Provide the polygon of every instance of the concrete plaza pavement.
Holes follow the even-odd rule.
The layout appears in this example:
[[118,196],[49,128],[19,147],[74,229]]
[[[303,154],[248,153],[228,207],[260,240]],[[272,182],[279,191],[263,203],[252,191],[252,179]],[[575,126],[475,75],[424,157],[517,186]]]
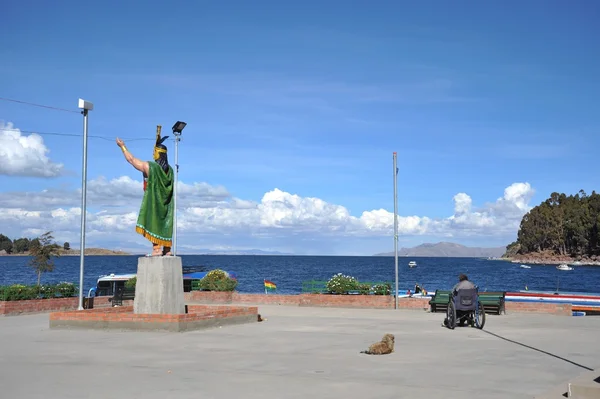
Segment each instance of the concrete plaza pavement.
[[[5,398],[126,398],[130,399],[201,398],[205,399],[238,397],[246,399],[283,398],[386,398],[433,397],[446,399],[471,397],[486,398],[531,398],[592,368],[600,368],[600,346],[598,340],[600,317],[568,317],[534,314],[489,315],[484,331],[468,327],[449,330],[440,326],[444,314],[432,314],[419,310],[390,310],[323,308],[259,305],[259,312],[267,321],[182,333],[79,330],[49,330],[49,314],[0,317],[0,391]],[[358,353],[389,332],[396,335],[396,353],[383,356],[371,356]]]

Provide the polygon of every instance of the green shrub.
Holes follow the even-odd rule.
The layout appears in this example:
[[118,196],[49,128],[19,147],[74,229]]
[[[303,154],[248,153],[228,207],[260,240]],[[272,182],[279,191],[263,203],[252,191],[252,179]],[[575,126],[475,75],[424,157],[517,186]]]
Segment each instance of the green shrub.
[[67,282],[61,282],[55,286],[55,295],[57,291],[62,297],[71,297],[76,295],[76,288],[77,288],[73,283]]
[[199,286],[201,290],[208,291],[234,291],[237,286],[237,281],[227,276],[227,275],[224,271],[219,269],[215,269],[208,272],[199,282]]
[[329,280],[326,285],[327,291],[332,294],[346,294],[350,291],[355,291],[359,290],[359,283],[357,279],[351,276],[343,275],[342,273],[338,273]]
[[77,291],[77,286],[68,282],[62,282],[62,283],[51,285],[28,285],[16,284],[8,286],[0,286],[0,301],[13,301],[39,299],[45,299],[61,297],[72,297],[76,295]]
[[135,288],[136,286],[137,281],[137,277],[135,277],[128,279],[124,284],[126,288]]
[[371,287],[369,284],[361,283],[360,283],[358,287],[359,294],[364,295],[369,295],[370,293]]
[[380,283],[382,284],[377,284],[372,287],[373,294],[378,295],[390,295],[391,291],[391,284],[387,283]]

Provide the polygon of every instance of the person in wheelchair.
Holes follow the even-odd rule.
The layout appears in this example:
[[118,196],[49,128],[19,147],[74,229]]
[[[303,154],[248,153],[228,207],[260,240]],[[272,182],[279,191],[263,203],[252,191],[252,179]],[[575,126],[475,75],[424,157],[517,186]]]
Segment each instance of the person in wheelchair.
[[[478,288],[469,280],[467,275],[461,273],[459,276],[459,281],[452,289],[452,294],[455,298],[457,296],[460,290],[470,290]],[[464,310],[456,309],[456,317],[458,322],[458,326],[463,327],[468,317],[472,314],[472,310]],[[448,327],[448,316],[446,316],[441,326]]]

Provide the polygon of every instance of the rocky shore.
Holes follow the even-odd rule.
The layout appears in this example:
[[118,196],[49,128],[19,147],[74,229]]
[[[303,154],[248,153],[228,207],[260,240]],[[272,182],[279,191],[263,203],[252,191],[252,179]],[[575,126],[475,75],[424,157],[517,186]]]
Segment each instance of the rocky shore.
[[600,256],[593,256],[589,257],[585,256],[579,257],[572,257],[564,255],[556,255],[544,253],[530,253],[532,254],[521,255],[517,255],[510,257],[503,257],[502,259],[515,263],[530,264],[540,264],[557,265],[561,264],[578,265],[589,265],[600,266]]

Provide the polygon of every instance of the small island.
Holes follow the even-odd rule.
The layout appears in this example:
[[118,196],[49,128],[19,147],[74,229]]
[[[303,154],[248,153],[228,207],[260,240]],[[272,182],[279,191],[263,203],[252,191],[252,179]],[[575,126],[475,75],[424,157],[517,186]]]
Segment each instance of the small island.
[[[32,248],[40,245],[40,238],[38,237],[32,239],[28,238],[20,238],[12,240],[3,234],[0,234],[0,256],[31,256],[31,250]],[[100,248],[85,248],[85,255],[131,255],[128,253],[123,251]],[[59,244],[54,244],[56,248],[56,253],[60,256],[80,256],[80,250],[71,248],[69,243],[65,242],[61,247]]]
[[522,218],[516,241],[508,245],[502,259],[523,263],[544,264],[577,263],[589,265],[600,265],[600,195],[594,191],[589,196],[581,189],[577,195],[568,195],[555,192],[546,200],[539,205],[533,208]]

